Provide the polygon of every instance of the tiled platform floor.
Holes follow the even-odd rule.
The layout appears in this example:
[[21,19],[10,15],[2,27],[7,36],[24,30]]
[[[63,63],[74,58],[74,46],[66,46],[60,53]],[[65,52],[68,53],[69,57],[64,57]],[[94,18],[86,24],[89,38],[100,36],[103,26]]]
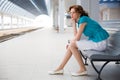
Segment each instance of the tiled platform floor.
[[[72,38],[73,37],[71,28],[67,28],[64,33],[58,33],[51,28],[43,28],[27,34],[23,35],[20,36],[4,42],[0,43],[0,80],[96,80],[97,74],[92,67],[90,63],[89,62],[89,66],[86,66],[88,71],[88,76],[83,76],[75,77],[71,76],[70,72],[79,70],[78,69],[78,65],[74,57],[72,57],[66,66],[64,75],[48,75],[48,70],[52,70],[53,69],[59,64],[63,57],[66,51],[65,46],[65,45],[67,42],[67,40]],[[114,65],[114,63],[112,62],[108,64],[104,69],[101,76],[103,80],[119,80],[120,78],[120,65]],[[98,69],[102,63],[97,63]]]

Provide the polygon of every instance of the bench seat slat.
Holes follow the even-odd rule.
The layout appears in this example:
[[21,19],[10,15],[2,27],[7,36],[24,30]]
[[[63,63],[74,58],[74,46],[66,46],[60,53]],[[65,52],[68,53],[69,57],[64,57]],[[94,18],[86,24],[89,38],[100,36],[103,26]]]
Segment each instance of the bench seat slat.
[[116,56],[112,55],[105,55],[95,54],[90,56],[90,60],[95,61],[120,61],[120,55],[114,55]]

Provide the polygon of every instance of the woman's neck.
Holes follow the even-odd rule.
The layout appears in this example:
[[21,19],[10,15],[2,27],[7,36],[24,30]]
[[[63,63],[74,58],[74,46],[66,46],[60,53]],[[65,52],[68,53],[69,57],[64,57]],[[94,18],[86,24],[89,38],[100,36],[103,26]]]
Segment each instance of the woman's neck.
[[79,14],[77,19],[75,20],[76,22],[77,23],[81,15]]
[[77,23],[80,17],[79,17],[74,21]]

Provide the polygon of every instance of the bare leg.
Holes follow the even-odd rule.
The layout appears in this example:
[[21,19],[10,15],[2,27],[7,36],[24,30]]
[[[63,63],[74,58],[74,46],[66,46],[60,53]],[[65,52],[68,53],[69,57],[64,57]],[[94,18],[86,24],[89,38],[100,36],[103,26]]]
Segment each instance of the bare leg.
[[84,65],[82,57],[80,54],[80,52],[77,47],[75,42],[72,42],[70,46],[70,49],[72,53],[76,59],[80,67],[80,70],[77,72],[81,72],[86,71],[85,65]]
[[77,47],[74,41],[72,42],[71,42],[69,47],[68,48],[64,58],[63,59],[61,63],[57,68],[55,71],[58,71],[64,68],[64,67],[72,55],[74,55],[74,56],[76,59],[80,67],[80,70],[77,72],[81,72],[86,71],[86,69],[82,59],[82,56],[80,54],[80,52],[79,52]]
[[63,59],[61,63],[57,69],[55,70],[57,71],[63,69],[66,64],[72,55],[70,48],[68,47],[67,51],[64,58]]

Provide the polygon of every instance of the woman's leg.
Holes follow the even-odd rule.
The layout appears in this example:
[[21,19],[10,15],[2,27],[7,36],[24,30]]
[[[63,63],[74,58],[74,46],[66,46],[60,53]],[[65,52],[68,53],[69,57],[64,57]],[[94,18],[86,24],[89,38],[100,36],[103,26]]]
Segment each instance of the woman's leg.
[[80,71],[79,69],[78,73],[85,71],[86,71],[85,65],[84,65],[82,57],[80,54],[80,51],[78,49],[75,41],[73,41],[70,45],[70,49],[72,53],[76,59],[80,67]]
[[57,68],[55,71],[58,71],[64,68],[64,67],[72,55],[70,48],[68,47],[67,51],[61,63]]
[[82,56],[80,54],[80,52],[79,52],[75,42],[73,41],[72,40],[68,48],[64,58],[63,59],[61,63],[56,69],[55,71],[58,71],[64,68],[64,67],[72,55],[74,55],[74,56],[76,59],[80,67],[80,70],[77,72],[81,72],[86,71],[86,69],[82,59]]

